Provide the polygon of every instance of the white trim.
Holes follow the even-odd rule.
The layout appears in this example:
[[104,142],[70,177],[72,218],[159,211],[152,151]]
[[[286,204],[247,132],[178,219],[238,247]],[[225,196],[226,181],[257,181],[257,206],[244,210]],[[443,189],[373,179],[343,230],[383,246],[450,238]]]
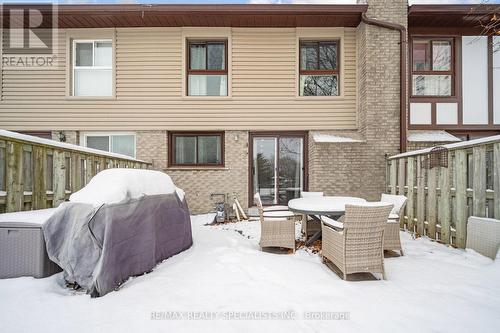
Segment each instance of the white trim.
[[[114,96],[113,90],[114,82],[113,66],[114,60],[114,44],[113,39],[72,39],[72,47],[71,74],[72,78],[71,87],[71,96],[74,97],[105,97],[105,98]],[[75,95],[75,73],[77,69],[96,70],[111,70],[112,80],[111,95],[99,96],[85,96]],[[76,43],[92,43],[92,66],[76,66]],[[95,66],[95,43],[111,43],[111,66]]]
[[[182,27],[181,34],[182,41],[181,60],[182,71],[181,92],[181,97],[184,99],[207,100],[217,100],[232,99],[232,28],[228,27]],[[222,39],[227,40],[227,96],[191,96],[187,94],[188,89],[187,60],[187,53],[188,39],[199,39],[208,41]]]
[[114,152],[111,151],[112,147],[112,136],[133,136],[134,140],[134,154],[131,158],[135,158],[137,153],[137,134],[134,132],[119,132],[111,131],[105,132],[97,131],[93,131],[91,132],[81,132],[80,135],[80,145],[87,147],[87,137],[109,137],[108,141],[109,145],[110,153],[114,153]]

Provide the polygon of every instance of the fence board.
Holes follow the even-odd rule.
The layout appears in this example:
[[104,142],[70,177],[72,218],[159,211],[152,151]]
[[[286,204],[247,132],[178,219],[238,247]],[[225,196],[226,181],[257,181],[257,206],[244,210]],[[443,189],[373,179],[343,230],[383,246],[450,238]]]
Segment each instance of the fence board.
[[474,188],[473,197],[473,212],[474,216],[482,217],[486,217],[486,146],[479,146],[473,148],[473,190]]
[[425,206],[425,168],[423,168],[423,163],[424,159],[423,156],[418,156],[417,159],[417,201],[416,205],[417,213],[417,234],[424,235]]
[[500,143],[494,144],[493,153],[493,157],[494,161],[493,165],[494,189],[494,216],[496,219],[500,219]]
[[[438,219],[440,222],[441,227],[440,232],[440,239],[443,243],[448,244],[450,243],[450,235],[451,237],[450,226],[451,221],[450,208],[451,210],[450,201],[451,188],[450,185],[450,167],[441,167],[439,171],[439,179],[438,181],[440,192],[438,208]],[[448,153],[448,161],[451,161],[451,153]]]
[[436,237],[437,200],[437,183],[436,185],[437,177],[437,173],[436,175],[438,169],[435,167],[428,170],[428,174],[427,189],[428,187],[427,196],[427,206],[426,204],[427,212],[427,223],[428,221],[427,230],[427,234],[430,238],[435,239]]
[[396,190],[397,178],[397,160],[393,160],[391,163],[390,168],[390,188],[391,194],[397,194]]
[[407,221],[407,227],[410,231],[414,232],[414,204],[414,196],[415,174],[415,161],[414,157],[409,157],[407,165],[407,184],[408,188],[407,195],[408,201],[406,207],[408,220]]
[[22,144],[15,142],[7,142],[7,150],[6,157],[7,161],[6,182],[6,212],[13,212],[22,210],[24,201],[22,177],[22,165],[23,153]]
[[81,181],[81,169],[80,154],[74,152],[72,153],[71,154],[71,179],[72,177],[71,186],[71,192],[74,193],[78,191],[82,186]]
[[398,194],[401,195],[405,195],[405,172],[406,166],[405,159],[398,159]]
[[64,151],[55,150],[53,156],[53,163],[54,167],[53,178],[53,187],[54,185],[53,194],[53,207],[57,207],[61,203],[65,201],[66,181],[66,164],[65,155]]
[[85,161],[85,182],[87,185],[93,176],[93,172],[92,170],[94,166],[93,165],[93,161],[92,157],[88,156]]
[[45,149],[42,147],[33,147],[33,179],[32,202],[32,209],[42,209],[47,208],[47,200],[45,180],[46,170],[45,171],[46,164],[44,160],[46,157]]
[[465,150],[458,150],[455,154],[455,167],[456,181],[455,190],[456,188],[455,197],[456,221],[455,220],[456,238],[456,245],[461,248],[465,248],[466,240],[466,227],[468,214],[467,203],[467,154]]

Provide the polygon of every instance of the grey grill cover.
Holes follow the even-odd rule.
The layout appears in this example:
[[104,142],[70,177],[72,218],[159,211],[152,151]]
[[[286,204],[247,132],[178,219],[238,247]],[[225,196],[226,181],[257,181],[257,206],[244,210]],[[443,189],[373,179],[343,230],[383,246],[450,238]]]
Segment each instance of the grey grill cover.
[[161,261],[187,249],[192,245],[192,236],[189,209],[185,200],[181,201],[176,193],[163,195],[145,196],[125,203],[106,205],[97,208],[87,204],[66,202],[56,212],[43,226],[47,250],[50,259],[58,264],[64,271],[64,275],[67,282],[78,284],[94,297],[102,296],[115,289],[130,277],[149,272]]

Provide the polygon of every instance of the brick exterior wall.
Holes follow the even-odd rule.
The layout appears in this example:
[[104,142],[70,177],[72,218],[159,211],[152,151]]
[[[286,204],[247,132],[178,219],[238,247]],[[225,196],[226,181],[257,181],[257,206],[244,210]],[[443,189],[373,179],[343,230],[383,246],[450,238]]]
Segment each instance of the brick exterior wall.
[[177,186],[184,189],[189,205],[191,211],[197,213],[201,213],[209,211],[213,209],[213,203],[210,198],[210,193],[224,193],[229,194],[230,204],[235,194],[244,209],[248,208],[248,132],[242,131],[225,131],[225,166],[223,169],[203,170],[183,170],[167,169],[167,173],[171,176]]
[[167,133],[168,132],[159,130],[160,131],[136,131],[136,158],[148,162],[152,163],[152,168],[158,170],[165,170],[167,167],[168,156]]
[[[399,120],[400,116],[399,97],[399,53],[399,32],[368,25],[363,23],[357,28],[358,46],[358,115],[359,133],[366,141],[361,143],[315,143],[311,137],[309,159],[310,163],[309,190],[314,191],[322,191],[329,195],[348,195],[364,197],[369,200],[378,200],[385,187],[385,156],[399,153]],[[401,24],[407,26],[407,0],[368,0],[367,17]]]
[[244,209],[248,208],[248,131],[225,131],[225,168],[190,168],[168,167],[168,140],[166,131],[137,131],[136,152],[137,158],[153,163],[153,168],[167,172],[172,178],[175,184],[186,192],[186,198],[192,213],[203,213],[213,210],[213,202],[209,196],[213,193],[228,193],[231,204],[234,196],[237,197]]

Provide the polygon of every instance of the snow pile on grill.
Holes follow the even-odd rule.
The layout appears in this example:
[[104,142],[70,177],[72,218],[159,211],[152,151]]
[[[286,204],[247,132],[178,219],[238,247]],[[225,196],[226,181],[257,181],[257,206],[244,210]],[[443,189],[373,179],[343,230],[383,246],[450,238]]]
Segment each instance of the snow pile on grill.
[[70,196],[70,201],[90,204],[97,206],[104,204],[120,203],[147,195],[170,194],[176,192],[181,201],[184,197],[184,191],[176,187],[171,178],[166,174],[159,171],[140,169],[136,169],[114,168],[115,169],[107,169],[100,172],[95,176],[91,180],[85,187]]

